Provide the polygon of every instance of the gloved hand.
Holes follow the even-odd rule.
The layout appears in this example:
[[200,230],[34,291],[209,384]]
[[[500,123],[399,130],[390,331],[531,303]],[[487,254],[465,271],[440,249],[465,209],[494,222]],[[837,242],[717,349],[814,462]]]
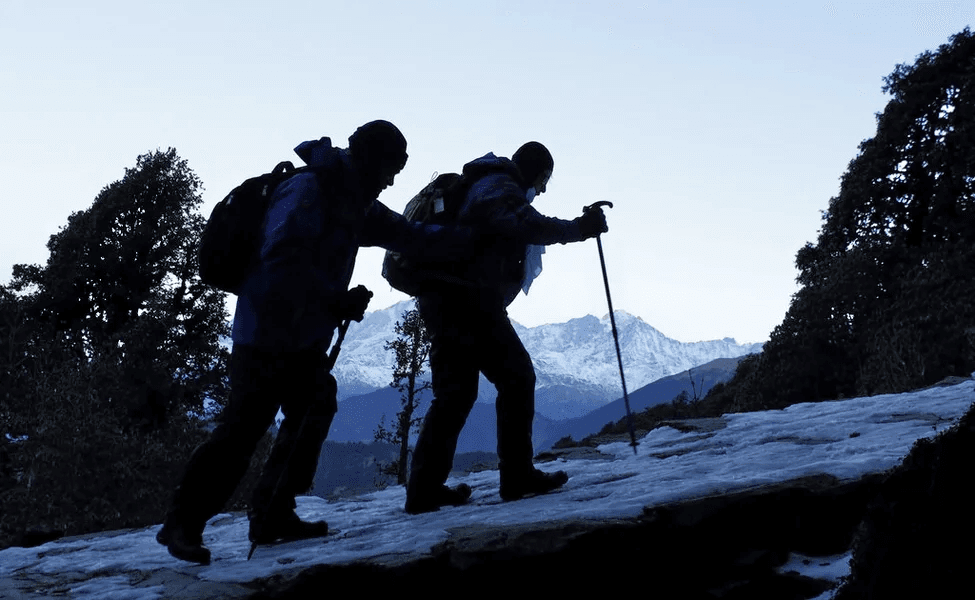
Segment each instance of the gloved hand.
[[373,293],[362,285],[358,285],[340,295],[335,304],[335,312],[337,317],[342,321],[349,320],[353,320],[357,322],[361,322]]
[[608,227],[605,216],[601,209],[597,208],[584,211],[582,216],[576,219],[579,225],[580,232],[584,239],[588,239],[608,231]]

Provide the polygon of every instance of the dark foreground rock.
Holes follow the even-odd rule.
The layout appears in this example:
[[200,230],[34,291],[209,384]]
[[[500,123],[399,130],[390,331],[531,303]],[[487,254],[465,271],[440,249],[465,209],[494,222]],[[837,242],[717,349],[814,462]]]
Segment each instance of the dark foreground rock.
[[975,413],[971,409],[955,427],[932,439],[920,439],[900,466],[892,472],[870,504],[855,539],[850,578],[836,596],[836,600],[899,598],[938,598],[965,597],[971,594],[970,575],[975,554],[972,545],[975,534],[975,520],[971,501],[975,442]]

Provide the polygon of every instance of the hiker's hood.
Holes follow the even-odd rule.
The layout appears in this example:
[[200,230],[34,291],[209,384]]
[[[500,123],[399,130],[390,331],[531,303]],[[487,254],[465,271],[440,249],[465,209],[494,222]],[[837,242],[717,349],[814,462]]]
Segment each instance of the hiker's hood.
[[495,167],[507,160],[497,156],[492,151],[483,156],[467,163],[464,168],[468,170],[468,164],[472,168]]
[[342,150],[333,146],[329,137],[323,137],[317,140],[305,141],[298,145],[294,150],[297,155],[308,165],[313,167],[322,166],[340,155]]
[[465,177],[474,182],[486,175],[492,175],[505,172],[524,188],[520,171],[515,163],[508,158],[496,156],[494,153],[489,153],[464,165],[462,172]]

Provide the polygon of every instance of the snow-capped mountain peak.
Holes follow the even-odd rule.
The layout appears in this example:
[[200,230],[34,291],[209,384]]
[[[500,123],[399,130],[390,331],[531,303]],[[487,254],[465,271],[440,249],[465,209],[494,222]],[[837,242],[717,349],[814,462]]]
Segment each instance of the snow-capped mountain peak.
[[[547,324],[529,328],[514,322],[514,328],[530,353],[536,372],[538,390],[556,386],[585,388],[588,396],[602,396],[607,403],[621,396],[621,385],[609,314],[599,319],[589,314],[563,323]],[[762,344],[739,344],[732,338],[686,343],[669,338],[637,316],[618,309],[615,314],[628,389],[634,390],[656,380],[720,358],[731,358],[760,351]],[[333,373],[338,381],[340,399],[369,392],[389,385],[394,364],[393,353],[384,349],[384,345],[394,338],[393,326],[414,304],[413,300],[407,300],[384,309],[368,313],[361,323],[352,323]]]

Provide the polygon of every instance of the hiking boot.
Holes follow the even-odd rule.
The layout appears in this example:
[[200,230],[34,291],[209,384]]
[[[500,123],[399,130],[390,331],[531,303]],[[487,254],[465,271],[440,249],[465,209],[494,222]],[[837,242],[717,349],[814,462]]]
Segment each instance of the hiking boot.
[[564,485],[568,479],[568,475],[563,471],[548,473],[533,468],[527,475],[519,476],[507,476],[501,473],[500,494],[503,501],[514,501],[530,495],[544,494],[552,491]]
[[167,523],[156,533],[156,541],[166,547],[169,553],[174,557],[181,560],[198,563],[202,565],[209,565],[211,558],[210,551],[202,545],[202,532],[188,531],[184,525]]
[[443,485],[433,493],[429,494],[410,493],[408,489],[405,511],[410,514],[418,514],[436,511],[443,506],[458,506],[466,504],[472,493],[470,486],[466,484],[460,484],[453,488]]
[[323,537],[328,534],[328,524],[324,521],[302,521],[293,510],[279,515],[260,516],[255,513],[250,515],[249,540],[256,544],[271,544],[278,541],[286,542]]

